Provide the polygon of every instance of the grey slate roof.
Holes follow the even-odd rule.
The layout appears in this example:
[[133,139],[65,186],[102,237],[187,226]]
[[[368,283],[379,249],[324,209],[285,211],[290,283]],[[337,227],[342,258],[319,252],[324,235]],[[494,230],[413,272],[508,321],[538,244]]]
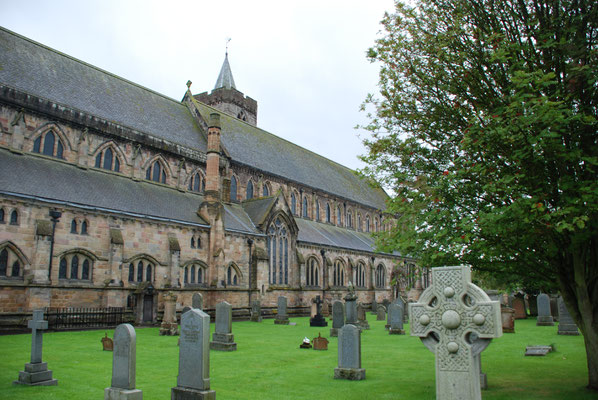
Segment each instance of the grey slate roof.
[[206,149],[206,142],[186,106],[177,100],[172,99],[49,48],[0,27],[0,82],[14,88],[93,115],[129,128],[193,148]]
[[225,210],[224,223],[225,221],[225,229],[229,231],[234,231],[247,233],[252,234],[260,234],[259,230],[255,226],[247,214],[243,209],[241,205],[237,204],[225,204],[224,208]]
[[228,59],[228,54],[226,53],[224,62],[222,66],[216,83],[214,89],[224,88],[228,88],[228,89],[232,88],[236,89],[235,83],[233,78],[232,73]]
[[342,228],[329,224],[308,220],[301,218],[296,218],[295,220],[299,228],[298,242],[303,242],[327,246],[351,249],[358,251],[375,252],[374,241],[370,234],[355,231]]
[[143,181],[134,181],[127,177],[92,169],[83,169],[74,165],[27,154],[19,155],[0,148],[0,192],[29,197],[37,198],[44,201],[60,203],[64,202],[77,206],[117,212],[163,220],[170,220],[190,224],[208,225],[204,221],[196,212],[204,198],[200,195],[181,192],[175,189]]
[[277,199],[276,195],[262,198],[252,199],[248,201],[244,201],[242,204],[243,209],[247,214],[255,226],[259,226],[263,224],[270,211]]
[[[0,83],[122,125],[202,152],[207,151],[204,137],[184,104],[37,43],[0,27]],[[222,141],[234,161],[374,208],[385,209],[386,195],[382,189],[370,187],[366,181],[357,177],[352,170],[231,116],[222,113]],[[209,121],[209,113],[217,110],[200,103],[203,118]],[[221,70],[227,71],[233,84],[227,57]]]

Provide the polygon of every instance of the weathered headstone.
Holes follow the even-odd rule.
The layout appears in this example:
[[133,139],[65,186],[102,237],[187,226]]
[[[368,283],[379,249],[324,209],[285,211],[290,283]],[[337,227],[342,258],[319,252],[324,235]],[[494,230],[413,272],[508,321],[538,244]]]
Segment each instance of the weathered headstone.
[[199,309],[203,311],[203,297],[201,293],[194,293],[192,297],[192,308],[197,309]]
[[375,299],[372,301],[371,308],[371,313],[375,315],[377,314],[377,303]]
[[251,311],[250,320],[254,322],[262,322],[261,309],[261,304],[260,300],[253,300],[251,304]]
[[558,332],[559,335],[580,335],[578,328],[573,319],[569,313],[567,308],[562,297],[559,297],[558,302],[559,319]]
[[237,350],[237,345],[234,341],[234,336],[232,333],[232,307],[228,302],[224,301],[216,304],[215,331],[212,336],[212,342],[210,342],[210,350],[227,351],[233,351]]
[[135,388],[136,384],[136,334],[132,325],[128,324],[121,324],[115,329],[114,336],[114,345],[112,371],[111,387],[105,389],[104,400],[142,400],[142,391]]
[[352,284],[349,287],[349,292],[344,298],[345,302],[346,320],[345,324],[350,324],[357,325],[357,302],[356,304],[357,297],[355,293]]
[[210,389],[209,366],[209,348],[210,316],[198,309],[193,309],[182,315],[181,321],[181,330],[179,354],[179,365],[177,381],[177,386],[171,389],[171,400],[215,400],[215,391]]
[[369,322],[367,320],[366,310],[365,306],[361,303],[358,303],[357,308],[357,326],[363,330],[369,330],[370,328]]
[[317,295],[315,300],[312,301],[316,304],[316,315],[312,318],[310,320],[310,326],[314,327],[312,326],[324,327],[328,325],[328,323],[325,319],[321,313],[322,300],[321,299],[319,295]]
[[160,326],[159,335],[163,335],[174,336],[179,334],[178,326],[176,318],[176,304],[177,296],[172,292],[168,292],[163,296],[164,304],[164,309],[163,318],[162,322]]
[[376,320],[378,321],[382,321],[386,320],[386,310],[384,306],[381,305],[377,307],[377,316]]
[[43,340],[42,331],[48,329],[48,322],[43,319],[44,315],[44,310],[34,310],[32,320],[28,321],[28,328],[32,329],[32,339],[30,363],[25,363],[25,371],[20,371],[18,379],[12,383],[33,386],[50,386],[57,385],[57,380],[52,378],[52,371],[47,369],[47,363],[42,361]]
[[515,333],[514,315],[514,311],[512,308],[508,307],[501,307],[501,320],[503,333]]
[[537,308],[537,295],[532,294],[528,294],[527,297],[529,309],[529,315],[533,317],[537,317],[538,313]]
[[[489,344],[491,339],[502,335],[502,329],[499,303],[491,300],[483,290],[471,283],[471,268],[467,266],[432,268],[432,285],[425,290],[417,303],[410,304],[411,336],[417,336],[436,356],[436,400],[450,400],[454,399],[473,400],[481,399],[480,378],[474,357],[482,352]],[[468,342],[466,333],[477,333],[479,339],[474,342]]]
[[550,352],[552,351],[552,347],[550,346],[526,346],[525,356],[544,356]]
[[514,311],[514,318],[517,319],[526,319],[527,317],[526,309],[525,304],[523,297],[517,296],[515,296],[512,302],[512,304]]
[[277,314],[274,321],[275,324],[279,324],[288,325],[289,321],[287,311],[287,298],[284,296],[279,296],[277,302]]
[[397,334],[401,335],[405,334],[403,327],[404,315],[403,317],[404,310],[404,306],[402,300],[398,297],[394,302],[389,305],[388,318],[389,334]]
[[316,350],[328,350],[328,345],[329,341],[325,338],[323,336],[322,338],[320,333],[318,334],[320,335],[312,340],[313,344],[313,349]]
[[345,322],[345,310],[344,303],[338,300],[333,302],[332,309],[332,316],[333,318],[332,327],[330,331],[330,337],[338,337],[338,330],[344,326]]
[[183,308],[181,312],[181,315],[192,309],[192,308],[188,306],[186,306],[184,307]]
[[537,300],[538,316],[536,326],[554,326],[554,322],[553,318],[551,314],[550,303],[550,299],[547,294],[541,293],[543,294],[538,295]]
[[365,369],[361,369],[361,330],[354,325],[350,324],[347,324],[340,329],[338,343],[338,366],[334,371],[334,379],[361,380],[365,379]]
[[553,322],[558,322],[559,320],[558,307],[558,298],[559,296],[552,294],[550,296],[549,294],[550,304],[550,308],[551,314],[553,318]]
[[103,351],[113,351],[114,344],[112,339],[108,337],[107,333],[105,333],[105,338],[104,336],[101,340],[103,348]]

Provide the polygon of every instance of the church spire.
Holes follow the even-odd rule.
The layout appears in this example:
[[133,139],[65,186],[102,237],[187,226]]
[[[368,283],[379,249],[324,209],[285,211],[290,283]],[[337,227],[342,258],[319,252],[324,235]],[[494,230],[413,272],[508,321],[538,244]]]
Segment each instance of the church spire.
[[228,50],[225,54],[225,59],[224,61],[214,89],[224,88],[231,89],[231,88],[236,89],[230,66],[228,60]]

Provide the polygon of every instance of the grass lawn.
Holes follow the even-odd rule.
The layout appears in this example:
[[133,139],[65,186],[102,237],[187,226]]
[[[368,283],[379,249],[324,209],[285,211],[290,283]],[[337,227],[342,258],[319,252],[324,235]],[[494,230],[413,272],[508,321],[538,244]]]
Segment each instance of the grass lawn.
[[[384,328],[384,321],[375,321],[375,316],[367,313],[371,329],[362,333],[362,367],[366,369],[366,381],[333,380],[334,369],[337,365],[337,338],[330,338],[329,351],[298,349],[303,337],[329,336],[329,328],[311,328],[308,318],[294,318],[295,326],[274,325],[271,319],[261,322],[233,322],[233,333],[239,349],[234,352],[210,352],[210,384],[219,399],[343,399],[435,399],[434,357],[417,338],[406,335],[389,335]],[[535,327],[535,319],[516,320],[516,334],[506,334],[494,341],[482,355],[482,369],[488,376],[489,389],[482,392],[483,399],[564,399],[571,400],[598,399],[598,393],[586,391],[587,366],[582,336],[557,336],[557,327]],[[53,371],[58,387],[28,387],[11,385],[30,358],[31,335],[0,336],[0,399],[102,399],[104,388],[110,386],[112,361],[112,353],[102,351],[100,340],[105,333],[100,331],[44,333],[43,359]],[[143,390],[144,400],[169,399],[171,387],[176,386],[178,363],[177,337],[158,336],[158,328],[141,328],[137,331],[137,388]],[[524,357],[525,345],[555,345],[557,350],[544,357]]]

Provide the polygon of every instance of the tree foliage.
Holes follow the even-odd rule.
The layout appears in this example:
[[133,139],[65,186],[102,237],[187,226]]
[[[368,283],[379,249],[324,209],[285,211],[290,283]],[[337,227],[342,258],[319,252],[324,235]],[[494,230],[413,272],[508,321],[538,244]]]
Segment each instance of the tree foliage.
[[[466,263],[496,279],[521,287],[548,290],[557,285],[586,338],[589,363],[598,368],[598,1],[473,0],[421,0],[413,7],[397,1],[395,13],[384,15],[384,35],[367,53],[371,61],[380,62],[380,96],[369,95],[363,107],[369,111],[371,138],[364,141],[369,152],[361,158],[370,165],[362,172],[377,179],[394,192],[388,210],[399,217],[395,230],[379,237],[380,248],[417,256],[425,267]],[[590,386],[598,389],[598,373],[590,371]]]

